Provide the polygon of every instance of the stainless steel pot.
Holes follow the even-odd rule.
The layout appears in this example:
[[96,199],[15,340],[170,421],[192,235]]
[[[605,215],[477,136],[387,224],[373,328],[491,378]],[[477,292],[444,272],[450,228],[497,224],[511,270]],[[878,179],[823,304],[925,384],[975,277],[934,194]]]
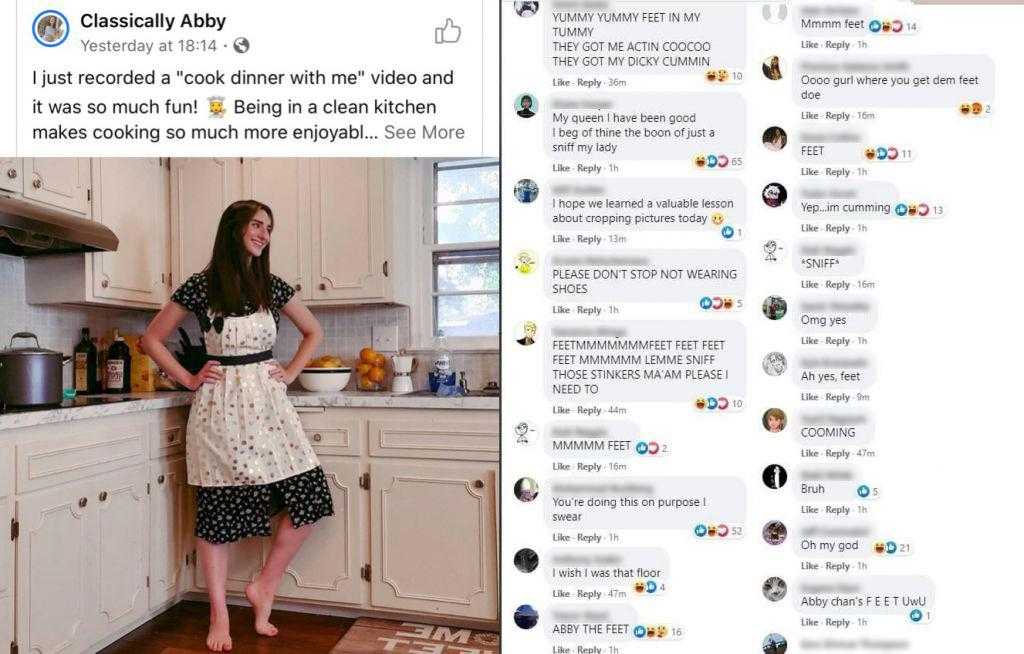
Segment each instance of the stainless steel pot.
[[[63,366],[72,358],[58,352],[41,348],[35,334],[28,332],[18,332],[11,337],[9,348],[0,352],[0,398],[4,405],[13,407],[58,404],[63,400]],[[36,347],[13,348],[14,339],[24,339],[31,338],[36,341]]]

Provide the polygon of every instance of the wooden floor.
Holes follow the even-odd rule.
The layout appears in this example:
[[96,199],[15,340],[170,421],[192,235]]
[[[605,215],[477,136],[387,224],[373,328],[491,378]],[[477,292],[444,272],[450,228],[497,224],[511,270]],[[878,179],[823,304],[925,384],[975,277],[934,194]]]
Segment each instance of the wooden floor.
[[[273,638],[259,636],[252,630],[253,614],[250,607],[229,605],[233,653],[318,654],[329,652],[352,624],[354,619],[274,610],[270,620],[279,630],[279,634]],[[99,652],[99,654],[196,654],[208,652],[205,643],[208,627],[209,605],[203,602],[183,601]]]

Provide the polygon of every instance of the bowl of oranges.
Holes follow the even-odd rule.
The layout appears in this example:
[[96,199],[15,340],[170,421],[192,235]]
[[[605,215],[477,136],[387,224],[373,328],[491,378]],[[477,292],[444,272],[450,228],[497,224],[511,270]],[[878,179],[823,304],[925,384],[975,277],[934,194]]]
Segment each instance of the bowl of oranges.
[[333,355],[325,355],[312,360],[299,375],[298,380],[300,384],[305,390],[315,392],[339,392],[348,384],[352,371],[351,367],[344,366],[340,357]]
[[386,377],[385,369],[386,357],[369,346],[360,350],[359,361],[356,366],[358,377],[357,386],[359,390],[368,391],[375,391],[384,390],[384,384]]

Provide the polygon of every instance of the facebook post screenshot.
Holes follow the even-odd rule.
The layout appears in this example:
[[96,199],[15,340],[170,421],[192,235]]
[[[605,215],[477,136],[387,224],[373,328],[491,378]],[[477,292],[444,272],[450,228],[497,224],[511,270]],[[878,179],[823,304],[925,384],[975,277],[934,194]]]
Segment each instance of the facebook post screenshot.
[[1021,523],[1019,392],[1024,356],[1019,309],[1024,228],[1016,221],[1017,155],[1024,151],[1023,0],[379,0],[369,3],[298,0],[279,6],[236,0],[4,0],[0,5],[0,558],[0,651],[12,654],[199,654],[206,652],[457,654],[896,653],[1015,652]]

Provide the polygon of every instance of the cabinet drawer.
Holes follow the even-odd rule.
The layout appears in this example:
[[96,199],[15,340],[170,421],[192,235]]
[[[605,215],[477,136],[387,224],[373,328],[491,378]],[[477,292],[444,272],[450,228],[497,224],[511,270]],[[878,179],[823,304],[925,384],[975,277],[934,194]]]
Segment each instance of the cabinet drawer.
[[152,431],[150,457],[154,459],[179,454],[184,451],[189,407],[161,410],[157,415]]
[[14,464],[13,447],[9,445],[0,445],[0,498],[14,493],[14,479],[15,471]]
[[370,420],[369,425],[369,452],[371,456],[405,457],[427,459],[498,461],[499,450],[498,423],[496,415],[485,418],[453,420],[448,418],[432,419],[427,416],[419,420],[402,419],[384,420]]
[[318,453],[341,455],[358,455],[360,451],[358,433],[358,429],[340,428],[325,429],[321,428],[311,428],[305,430],[308,439]]
[[297,407],[305,433],[316,452],[324,454],[357,456],[361,454],[365,437],[365,421],[345,415],[345,410],[333,410],[320,407]]
[[59,438],[49,437],[45,440],[26,443],[16,446],[17,492],[23,493],[80,479],[101,473],[125,468],[148,460],[150,433],[150,423],[135,414],[53,426],[64,434]]
[[151,452],[152,458],[160,458],[165,456],[178,454],[184,451],[185,442],[186,426],[181,426],[177,427],[160,427],[155,430],[153,445]]

